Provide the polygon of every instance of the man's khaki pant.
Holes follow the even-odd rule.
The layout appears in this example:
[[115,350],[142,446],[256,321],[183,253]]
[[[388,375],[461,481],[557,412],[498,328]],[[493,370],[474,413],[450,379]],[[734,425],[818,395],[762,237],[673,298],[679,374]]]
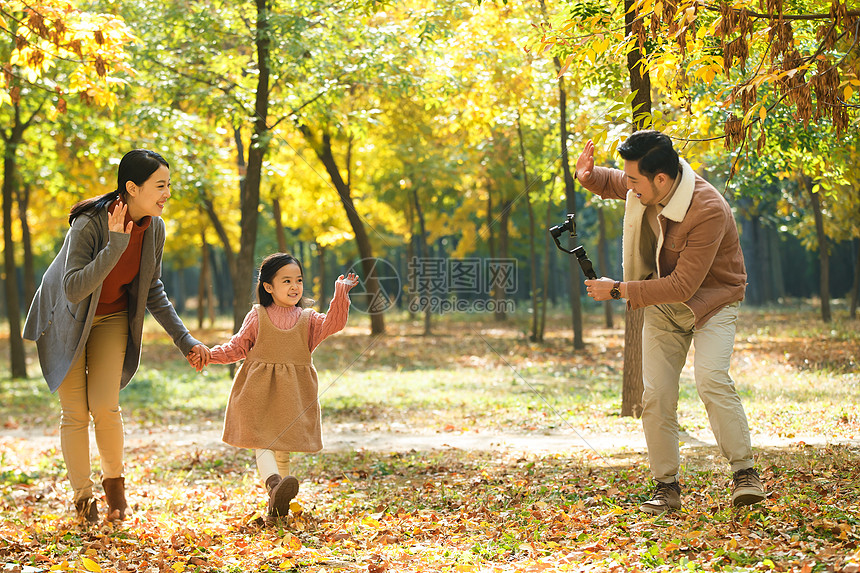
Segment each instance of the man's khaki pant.
[[752,467],[754,463],[747,419],[741,402],[729,373],[730,360],[733,350],[739,304],[735,303],[724,308],[708,320],[701,329],[694,329],[694,315],[686,305],[678,304],[649,306],[645,309],[643,333],[643,371],[644,385],[642,422],[648,450],[650,468],[655,480],[665,482],[675,481],[680,468],[679,431],[677,416],[680,377],[691,343],[695,344],[694,369],[697,391],[705,406],[711,427],[722,454],[730,463],[732,472]]
[[113,314],[96,316],[82,356],[71,368],[58,390],[62,410],[60,429],[62,451],[71,485],[74,491],[74,502],[92,496],[92,489],[89,438],[89,422],[92,415],[96,441],[100,456],[103,478],[121,477],[123,470],[123,424],[119,402],[119,392],[128,334],[128,318],[126,310]]

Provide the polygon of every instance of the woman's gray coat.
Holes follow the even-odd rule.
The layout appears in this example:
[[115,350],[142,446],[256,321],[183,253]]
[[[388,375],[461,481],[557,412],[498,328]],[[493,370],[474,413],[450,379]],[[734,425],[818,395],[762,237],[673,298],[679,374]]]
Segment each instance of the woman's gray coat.
[[[52,393],[58,389],[72,365],[78,360],[84,349],[93,321],[103,282],[119,260],[129,242],[130,235],[108,230],[108,206],[98,212],[80,215],[76,218],[66,236],[62,248],[47,270],[31,304],[24,328],[23,338],[36,341],[43,375]],[[161,218],[154,217],[144,233],[139,273],[128,289],[129,334],[120,387],[126,387],[139,365],[145,309],[149,310],[185,356],[200,342],[190,335],[167,297],[160,276],[166,226]]]

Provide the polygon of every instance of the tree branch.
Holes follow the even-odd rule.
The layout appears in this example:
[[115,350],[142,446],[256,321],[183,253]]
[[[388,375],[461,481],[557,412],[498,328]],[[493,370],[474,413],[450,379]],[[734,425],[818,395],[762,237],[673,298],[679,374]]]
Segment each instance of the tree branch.
[[[240,90],[249,91],[242,86],[222,76],[215,79],[219,81],[208,80],[182,71],[172,66],[162,62],[148,55],[142,55],[143,59],[147,60],[179,76],[200,84],[214,88],[222,92],[241,108],[252,114],[245,106],[245,104],[232,93]],[[227,85],[225,86],[217,82],[220,81]]]
[[[744,12],[751,17],[772,20],[793,20],[797,21],[812,20],[829,20],[834,18],[831,14],[797,14],[793,15],[760,13],[738,8],[730,8],[728,9],[735,12]],[[707,4],[702,5],[706,10],[721,12],[720,6]],[[851,10],[847,12],[847,16],[860,16],[860,10]]]

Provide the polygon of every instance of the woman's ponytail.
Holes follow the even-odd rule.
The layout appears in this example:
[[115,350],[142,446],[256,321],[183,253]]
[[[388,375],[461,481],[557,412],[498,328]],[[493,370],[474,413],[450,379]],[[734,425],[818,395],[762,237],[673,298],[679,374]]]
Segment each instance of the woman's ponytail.
[[113,191],[98,197],[83,200],[77,203],[71,208],[69,218],[70,226],[79,215],[92,211],[96,212],[114,202],[121,195],[117,189]]
[[130,181],[139,187],[161,166],[169,167],[168,162],[158,153],[143,149],[135,149],[125,154],[120,162],[117,173],[117,189],[101,196],[80,201],[72,207],[69,217],[70,226],[77,217],[85,213],[96,212],[106,207],[119,198],[125,197],[127,193],[127,183]]

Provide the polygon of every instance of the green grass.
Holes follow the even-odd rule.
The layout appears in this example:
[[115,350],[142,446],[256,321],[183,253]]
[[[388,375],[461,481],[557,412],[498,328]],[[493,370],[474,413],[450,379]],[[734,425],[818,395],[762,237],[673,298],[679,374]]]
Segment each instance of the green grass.
[[[313,356],[319,372],[324,428],[346,427],[354,431],[440,433],[440,447],[430,451],[330,451],[294,456],[294,472],[301,478],[300,516],[266,527],[259,517],[266,504],[250,452],[226,446],[173,442],[168,434],[180,425],[185,436],[220,425],[231,382],[228,366],[211,366],[201,375],[189,367],[156,324],[148,321],[141,369],[120,397],[129,434],[163,430],[168,437],[126,449],[126,474],[135,517],[120,527],[85,528],[72,520],[58,437],[50,447],[33,446],[17,434],[52,435],[59,421],[59,405],[36,372],[35,353],[28,343],[31,379],[11,381],[0,362],[0,419],[10,430],[0,440],[0,561],[49,568],[67,561],[71,570],[85,570],[83,555],[109,570],[242,571],[555,571],[583,569],[605,571],[802,571],[838,571],[847,563],[860,563],[860,448],[858,322],[838,321],[824,327],[813,312],[790,309],[766,311],[743,309],[732,368],[756,444],[791,439],[791,444],[756,447],[757,462],[772,494],[765,504],[740,511],[730,508],[728,471],[716,447],[684,445],[683,456],[684,511],[652,519],[636,511],[651,489],[644,453],[637,450],[592,452],[573,443],[559,452],[467,451],[442,446],[445,432],[517,433],[538,438],[545,433],[597,432],[641,437],[640,420],[620,417],[623,330],[601,328],[598,314],[587,314],[586,350],[573,352],[566,315],[553,315],[544,345],[528,342],[526,314],[498,324],[488,317],[458,316],[435,321],[435,336],[421,337],[422,323],[400,315],[387,316],[388,333],[371,338],[365,317],[356,315],[346,330],[324,342]],[[684,430],[709,439],[709,424],[692,379],[691,360],[682,375],[678,417]],[[228,319],[196,336],[214,344],[230,337]],[[830,445],[805,445],[812,438]]]
[[[619,417],[623,331],[592,327],[586,334],[587,349],[573,352],[564,315],[552,316],[544,345],[527,341],[528,315],[517,316],[502,324],[485,317],[445,317],[434,322],[434,336],[421,336],[422,324],[403,315],[388,315],[388,332],[379,338],[367,335],[366,317],[358,314],[346,331],[326,340],[313,355],[319,374],[324,424],[351,424],[383,431],[395,428],[435,432],[441,428],[508,432],[545,431],[586,428],[596,431],[636,431],[638,423]],[[860,400],[860,347],[857,321],[821,325],[814,315],[790,310],[779,314],[746,309],[742,310],[732,370],[754,432],[780,436],[816,434],[837,438],[860,437],[856,405]],[[141,369],[120,396],[127,424],[151,427],[166,424],[200,425],[220,422],[231,383],[228,366],[212,365],[202,374],[194,373],[154,322],[148,322]],[[19,426],[43,429],[57,424],[59,405],[36,373],[35,349],[29,344],[31,379],[10,381],[0,362],[1,419],[12,420]],[[708,431],[707,417],[696,393],[690,359],[682,375],[679,409],[681,425],[689,431]],[[215,328],[196,334],[207,342],[217,343],[230,337],[225,319]],[[585,324],[598,325],[601,317],[587,314]]]

